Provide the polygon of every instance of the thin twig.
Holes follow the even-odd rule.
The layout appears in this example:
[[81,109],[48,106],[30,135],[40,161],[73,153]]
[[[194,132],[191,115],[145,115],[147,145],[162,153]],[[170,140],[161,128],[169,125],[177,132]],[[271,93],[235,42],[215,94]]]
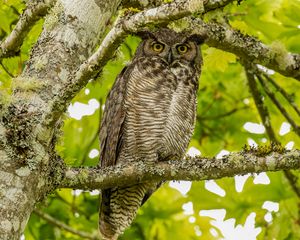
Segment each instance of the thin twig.
[[71,233],[81,237],[85,239],[98,240],[99,238],[100,237],[89,233],[74,229],[62,222],[45,213],[38,209],[35,209],[33,212],[38,216],[45,220],[51,224]]
[[264,90],[268,96],[278,109],[286,119],[292,126],[297,135],[300,136],[300,128],[295,122],[293,119],[286,110],[277,99],[275,96],[275,94],[269,89],[268,84],[265,79],[264,79],[258,74],[256,75],[259,81],[264,89]]
[[296,185],[298,185],[298,179],[297,175],[296,175],[292,172],[288,170],[285,170],[284,173],[290,184],[293,190],[296,194],[298,197],[299,199],[300,197],[300,188]]
[[245,107],[237,108],[237,107],[227,112],[219,114],[220,115],[208,116],[197,116],[197,120],[211,120],[223,118],[231,115],[237,112],[237,111],[249,108],[248,106],[243,106]]
[[245,65],[245,70],[248,82],[249,88],[254,100],[257,109],[263,124],[266,130],[267,134],[272,142],[278,142],[274,131],[271,125],[271,122],[269,112],[267,108],[264,104],[263,102],[261,93],[260,93],[255,80],[255,74],[250,67],[246,66]]
[[[300,189],[297,183],[298,179],[297,175],[295,175],[292,171],[288,170],[284,170],[284,174],[293,190],[300,199]],[[281,89],[267,74],[263,74],[266,78],[267,79],[277,88],[277,86]],[[265,85],[262,84],[263,87],[266,92],[269,90],[266,90]],[[283,95],[287,93],[285,92],[282,88],[282,91],[284,91],[284,93]],[[258,80],[260,75],[258,74],[258,76],[257,74]],[[276,100],[275,95],[273,95]],[[286,99],[289,101],[289,100],[287,97]],[[263,80],[262,77],[261,79]],[[267,84],[266,81],[265,83]]]
[[[249,68],[245,67],[246,72],[249,85],[254,101],[258,110],[259,114],[266,129],[267,134],[269,138],[272,142],[279,142],[276,137],[275,133],[271,125],[271,122],[269,113],[267,108],[264,104],[261,97],[261,93],[259,92],[255,78],[254,72],[258,72],[259,71],[257,67],[253,65],[252,66],[252,70]],[[300,190],[298,186],[297,185],[297,176],[292,173],[292,172],[288,170],[284,170],[284,174],[292,188],[298,197],[300,197]],[[250,66],[250,64],[247,65]],[[268,121],[265,120],[268,119]],[[269,124],[264,124],[267,123]]]
[[129,54],[129,58],[132,59],[133,55],[133,52],[130,46],[125,42],[123,44],[126,49],[127,49]]
[[0,64],[5,72],[12,78],[13,78],[17,77],[13,75],[6,67],[0,59]]
[[73,205],[62,197],[56,192],[55,193],[55,199],[61,200],[60,201],[68,206],[73,212],[75,211],[81,215],[84,215],[86,219],[89,219],[89,215],[84,211],[80,209],[76,206]]
[[299,117],[300,115],[300,110],[297,105],[294,101],[294,99],[281,87],[275,82],[273,78],[272,78],[268,75],[269,74],[263,73],[263,75],[268,81],[272,83],[272,84],[276,89],[277,91],[281,93],[293,108],[297,113]]
[[99,121],[98,127],[95,133],[94,134],[93,138],[91,140],[87,145],[85,148],[86,150],[81,160],[80,165],[83,165],[85,163],[88,156],[89,150],[94,143],[97,138],[98,138],[100,130],[101,125],[101,121],[103,112],[102,110],[103,102],[102,97],[99,101],[100,104],[99,109],[99,119],[98,123]]

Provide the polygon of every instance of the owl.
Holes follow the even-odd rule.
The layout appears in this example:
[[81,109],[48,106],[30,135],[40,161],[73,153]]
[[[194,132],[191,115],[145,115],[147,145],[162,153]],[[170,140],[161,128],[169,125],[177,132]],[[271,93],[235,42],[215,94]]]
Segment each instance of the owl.
[[[181,159],[185,153],[194,129],[196,113],[196,104],[198,84],[198,79],[200,75],[202,60],[201,51],[198,46],[202,41],[201,36],[178,33],[166,27],[154,32],[143,31],[139,34],[142,40],[131,63],[123,69],[117,78],[107,98],[100,130],[100,168],[111,166],[121,163],[130,165],[132,162],[141,161],[149,163],[155,163],[175,159]],[[139,208],[160,185],[160,182],[146,182],[130,186],[105,189],[102,192],[99,214],[99,228],[103,239],[114,240],[129,226],[134,219]]]

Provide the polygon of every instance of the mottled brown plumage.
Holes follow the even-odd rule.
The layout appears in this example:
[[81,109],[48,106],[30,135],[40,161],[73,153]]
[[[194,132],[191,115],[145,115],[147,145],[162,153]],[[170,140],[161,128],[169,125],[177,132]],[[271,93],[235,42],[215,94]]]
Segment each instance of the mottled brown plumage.
[[[140,33],[143,39],[136,52],[134,59],[119,75],[107,98],[104,114],[101,125],[100,136],[101,149],[100,160],[100,166],[105,167],[122,163],[130,164],[131,161],[144,161],[155,162],[182,158],[185,152],[193,132],[196,113],[196,103],[198,83],[202,60],[200,50],[197,45],[202,41],[196,36],[190,36],[167,29],[162,29],[154,33],[148,32]],[[103,239],[115,240],[131,223],[135,217],[138,209],[158,187],[161,183],[155,182],[150,182],[122,188],[118,187],[103,190],[100,211],[99,227]]]

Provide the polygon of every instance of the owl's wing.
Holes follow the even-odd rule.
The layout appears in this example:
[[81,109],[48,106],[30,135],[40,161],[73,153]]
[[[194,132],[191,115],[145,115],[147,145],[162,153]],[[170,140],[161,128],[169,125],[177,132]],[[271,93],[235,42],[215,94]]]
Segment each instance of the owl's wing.
[[125,77],[128,76],[132,70],[131,66],[124,68],[117,78],[106,100],[104,113],[101,124],[100,133],[100,161],[99,165],[102,167],[106,167],[108,166],[115,165],[118,157],[120,146],[122,145],[123,125],[125,118],[124,99],[127,80],[129,78]]

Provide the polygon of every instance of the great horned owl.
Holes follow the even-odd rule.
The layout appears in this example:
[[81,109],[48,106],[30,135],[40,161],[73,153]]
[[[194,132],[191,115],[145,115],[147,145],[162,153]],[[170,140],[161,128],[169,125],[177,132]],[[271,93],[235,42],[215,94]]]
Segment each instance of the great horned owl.
[[[155,162],[182,158],[189,143],[194,127],[196,112],[196,103],[198,84],[202,61],[201,52],[198,46],[202,39],[198,36],[178,33],[166,28],[153,32],[144,32],[140,34],[143,40],[138,47],[132,62],[124,68],[117,78],[107,98],[100,133],[100,142],[101,146],[100,163],[101,168],[122,163],[129,164],[134,161],[144,161]],[[129,226],[135,217],[138,209],[161,184],[155,182],[149,182],[126,187],[118,187],[102,190],[102,200],[100,205],[99,226],[102,237],[109,240],[117,239],[120,234]]]

